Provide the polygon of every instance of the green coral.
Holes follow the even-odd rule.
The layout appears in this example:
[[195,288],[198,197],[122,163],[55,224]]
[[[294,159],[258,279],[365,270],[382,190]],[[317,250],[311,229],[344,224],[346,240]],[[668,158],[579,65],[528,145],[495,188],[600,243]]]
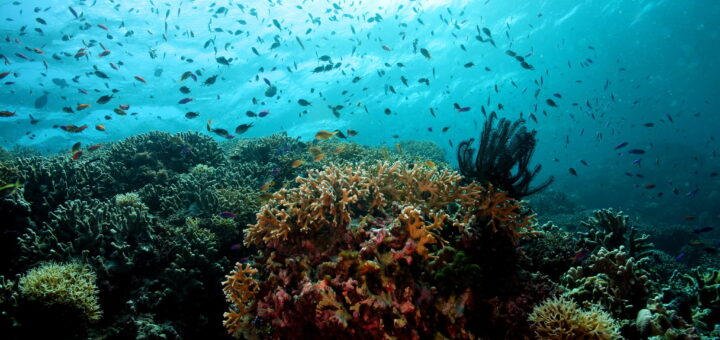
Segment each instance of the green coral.
[[86,320],[93,322],[99,321],[102,315],[98,299],[98,289],[95,283],[96,279],[95,273],[87,266],[76,263],[59,264],[50,262],[29,270],[19,281],[19,288],[23,296],[46,305],[57,305],[66,306],[80,311]]
[[592,306],[590,310],[583,310],[573,301],[564,297],[548,298],[533,310],[528,319],[538,339],[555,340],[586,339],[610,340],[620,338],[618,331],[618,325],[610,315],[596,306]]
[[601,247],[608,249],[616,249],[621,246],[625,246],[630,256],[638,259],[647,257],[653,248],[653,244],[649,240],[649,235],[645,234],[636,237],[637,228],[630,225],[629,217],[621,211],[617,212],[612,209],[604,209],[600,210],[594,210],[593,215],[587,221],[581,222],[582,226],[589,230],[585,233],[581,233],[583,242],[592,249],[598,249]]

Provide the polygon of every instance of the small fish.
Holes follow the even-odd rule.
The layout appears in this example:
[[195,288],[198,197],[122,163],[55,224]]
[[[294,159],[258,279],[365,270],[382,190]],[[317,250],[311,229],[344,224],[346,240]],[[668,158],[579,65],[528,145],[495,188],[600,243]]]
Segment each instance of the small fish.
[[549,106],[553,107],[557,107],[557,106],[556,102],[552,99],[548,98],[547,100],[546,98],[546,102]]
[[128,110],[130,107],[129,105],[119,104],[119,108],[124,110]]
[[358,131],[350,129],[347,130],[347,135],[351,137],[353,137],[357,135],[358,133]]
[[269,188],[275,184],[275,182],[271,180],[262,185],[260,189],[259,190],[260,192],[264,192],[268,190]]
[[584,249],[579,251],[574,255],[573,259],[573,263],[577,263],[582,261],[588,257],[589,257],[590,253],[590,251],[586,249]]
[[580,161],[583,165],[588,166],[590,165],[586,162],[586,161],[581,159]]
[[80,111],[90,107],[92,106],[89,104],[78,104],[76,108],[77,111]]
[[193,101],[193,99],[188,97],[182,99],[177,103],[180,104],[185,104],[189,102]]
[[14,112],[4,111],[0,111],[0,117],[10,117],[17,116]]
[[257,117],[257,114],[254,112],[249,110],[246,112],[246,116],[248,117],[252,117],[251,118]]
[[109,50],[103,50],[99,55],[99,57],[103,57],[108,55],[112,52]]
[[133,77],[135,78],[135,79],[143,83],[147,83],[145,79],[142,77],[137,75]]
[[676,262],[681,262],[686,256],[686,254],[685,253],[682,253],[678,254],[675,258]]
[[702,227],[704,228],[694,229],[693,228],[693,233],[698,234],[712,231],[715,228],[711,227]]
[[112,99],[114,95],[102,95],[97,101],[98,104],[105,104],[109,102]]
[[688,220],[693,220],[697,217],[696,216],[688,215],[689,216],[684,216],[683,219]]
[[704,245],[704,243],[700,241],[696,240],[692,240],[694,241],[691,241],[687,244],[694,246],[699,246]]
[[644,124],[643,125],[643,126],[648,127],[653,127],[656,125],[653,123],[646,123]]
[[19,189],[23,185],[16,181],[16,183],[6,184],[0,187],[0,197],[13,194],[17,191],[18,187]]
[[227,211],[223,211],[225,212],[222,212],[218,215],[222,218],[229,219],[232,219],[236,217],[237,216],[235,213]]
[[302,165],[304,162],[305,161],[299,159],[294,161],[293,161],[291,165],[292,168],[296,168]]
[[127,112],[119,108],[114,108],[113,111],[117,114],[122,116],[127,115]]
[[265,117],[271,113],[267,110],[263,110],[258,113],[258,117],[261,118]]
[[81,142],[77,142],[74,144],[73,145],[71,149],[71,152],[75,153],[76,152],[80,150],[81,148]]
[[189,119],[191,119],[195,118],[199,116],[199,113],[195,112],[186,112],[184,116]]
[[431,168],[435,168],[436,166],[436,165],[433,161],[427,160],[429,161],[425,161],[424,163],[427,167]]
[[101,131],[106,131],[106,127],[104,125],[98,124],[96,125],[95,126],[96,130]]
[[463,65],[465,66],[463,67],[468,68],[473,67],[475,64],[473,62],[469,62]]
[[310,102],[304,99],[299,99],[298,102],[299,105],[302,106],[310,106],[311,104]]
[[427,49],[423,48],[421,48],[420,51],[423,56],[428,59],[431,59],[432,57]]
[[654,184],[648,184],[643,187],[646,189],[651,189],[656,188],[656,185]]
[[247,130],[253,126],[253,123],[249,123],[251,124],[241,124],[237,126],[235,130],[236,134],[242,134],[246,132]]
[[102,145],[98,144],[97,144],[87,147],[87,150],[90,151],[94,151],[102,147]]
[[622,148],[628,145],[630,143],[626,142],[623,142],[621,143],[617,145],[616,145],[614,149],[617,150]]
[[646,153],[645,150],[639,149],[632,149],[628,151],[628,153],[635,154],[644,154]]
[[315,138],[318,140],[325,140],[333,138],[338,132],[337,131],[333,132],[331,132],[327,130],[321,130],[316,133]]
[[383,45],[382,48],[383,50],[388,51],[392,51],[392,50],[389,46],[385,45]]
[[568,169],[571,174],[575,176],[579,176],[578,175],[575,169],[574,168],[570,168]]
[[109,31],[109,30],[105,25],[101,24],[97,24],[97,26],[104,30]]
[[315,155],[313,160],[317,162],[318,161],[319,161],[323,160],[325,156],[324,153],[317,153],[319,154]]
[[72,156],[72,160],[76,160],[80,158],[83,152],[82,151],[79,151],[75,152]]

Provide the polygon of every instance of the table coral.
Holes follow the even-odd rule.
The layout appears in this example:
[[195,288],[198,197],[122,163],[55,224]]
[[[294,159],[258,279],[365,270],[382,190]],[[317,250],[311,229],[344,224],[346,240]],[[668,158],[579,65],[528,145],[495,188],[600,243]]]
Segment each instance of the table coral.
[[[230,333],[237,336],[297,339],[309,336],[342,336],[348,338],[420,338],[425,337],[474,338],[481,327],[467,324],[468,313],[477,313],[485,294],[496,294],[492,283],[511,269],[517,240],[532,231],[533,217],[523,211],[519,204],[502,193],[473,184],[461,186],[461,176],[454,172],[396,162],[325,167],[322,171],[310,170],[307,177],[297,179],[298,187],[278,190],[257,215],[257,224],[247,226],[244,244],[258,248],[253,267],[237,265],[223,285],[232,309],[226,314],[226,325]],[[477,282],[463,282],[467,286],[445,289],[445,285],[462,283],[427,274],[431,267],[440,271],[448,262],[460,268],[474,268],[481,279]],[[506,269],[497,268],[490,262],[501,263]],[[445,254],[443,249],[458,249]],[[499,261],[493,255],[506,258]]]

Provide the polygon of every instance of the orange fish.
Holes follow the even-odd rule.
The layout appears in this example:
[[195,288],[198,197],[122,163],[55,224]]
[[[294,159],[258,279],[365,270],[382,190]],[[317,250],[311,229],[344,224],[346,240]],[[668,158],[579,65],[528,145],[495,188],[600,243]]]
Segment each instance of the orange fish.
[[316,133],[315,138],[318,140],[326,140],[334,137],[339,131],[331,132],[327,130],[321,130]]
[[83,131],[84,130],[88,128],[88,126],[86,125],[82,125],[84,126],[76,127],[73,132],[78,133]]
[[82,151],[78,151],[76,152],[72,155],[72,159],[75,160],[79,159],[82,154]]
[[16,114],[12,112],[6,111],[0,111],[0,117],[9,117],[16,116]]
[[0,79],[2,79],[9,75],[10,74],[12,73],[10,72],[2,72],[4,73],[0,73]]
[[96,130],[101,131],[106,131],[106,127],[104,125],[98,124],[95,126]]
[[303,160],[296,160],[292,162],[291,166],[292,168],[296,168],[300,166],[304,163]]
[[127,110],[131,107],[129,105],[125,105],[121,104],[119,105],[120,109]]
[[644,188],[647,189],[652,189],[656,187],[656,185],[654,184],[647,184],[649,185],[645,185]]
[[266,191],[272,186],[276,183],[272,180],[266,183],[261,187],[259,191],[262,192]]
[[77,58],[87,55],[86,50],[85,48],[80,48],[76,54],[75,53],[74,57]]
[[78,104],[76,108],[76,110],[80,111],[90,107],[92,105],[88,104]]
[[115,63],[110,62],[110,65],[113,69],[118,70],[120,69],[114,64]]
[[425,165],[429,167],[430,168],[435,168],[436,166],[436,164],[432,161],[429,160],[425,162]]
[[135,75],[137,76],[134,76],[134,78],[143,83],[146,83],[146,81],[143,77],[139,76]]
[[97,26],[104,30],[109,31],[109,30],[105,25],[101,24],[97,24]]
[[90,151],[94,151],[102,147],[103,146],[99,144],[95,144],[97,145],[94,145],[87,147],[87,150]]
[[33,48],[33,51],[39,54],[44,54],[44,53],[41,49],[37,48]]
[[113,110],[116,114],[121,115],[126,115],[127,113],[123,110],[119,108],[114,108]]
[[108,55],[112,52],[109,50],[106,50],[102,51],[99,55],[99,57],[103,57]]
[[315,154],[314,161],[320,161],[325,158],[323,157],[326,156],[322,153],[320,153],[316,155]]

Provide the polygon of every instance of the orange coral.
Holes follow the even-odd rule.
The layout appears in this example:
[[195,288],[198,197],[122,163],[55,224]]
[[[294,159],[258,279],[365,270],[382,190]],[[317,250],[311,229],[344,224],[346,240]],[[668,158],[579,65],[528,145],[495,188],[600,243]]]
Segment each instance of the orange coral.
[[243,265],[237,262],[235,268],[230,274],[226,276],[226,281],[223,282],[223,289],[227,301],[231,303],[231,307],[229,312],[224,313],[224,325],[228,330],[229,334],[238,335],[242,330],[244,325],[248,323],[246,317],[251,309],[254,302],[255,295],[259,288],[258,283],[252,276],[256,274],[257,270],[253,268],[248,264]]

